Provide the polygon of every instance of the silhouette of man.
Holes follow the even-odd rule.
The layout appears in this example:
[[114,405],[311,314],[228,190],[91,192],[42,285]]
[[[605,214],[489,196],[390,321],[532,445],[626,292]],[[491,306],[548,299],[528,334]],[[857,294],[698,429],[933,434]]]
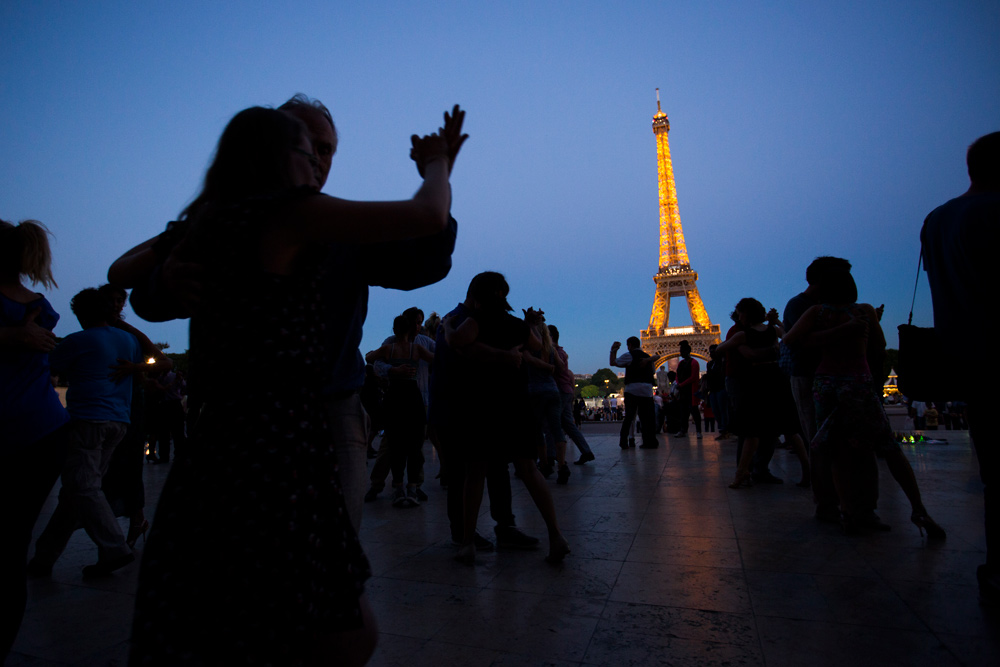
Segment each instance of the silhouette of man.
[[964,376],[952,391],[955,397],[967,399],[969,430],[979,463],[984,490],[985,529],[987,552],[986,562],[976,570],[981,600],[1000,604],[1000,490],[997,485],[1000,472],[1000,451],[986,440],[987,413],[1000,399],[996,381],[998,367],[996,354],[976,354],[966,328],[969,318],[995,301],[996,280],[991,265],[995,237],[1000,221],[1000,131],[978,138],[966,151],[970,187],[965,193],[936,208],[925,219],[921,235],[923,259],[930,286],[934,310],[934,327],[956,355],[982,360],[973,368],[959,368]]
[[656,435],[653,394],[654,371],[653,358],[642,350],[640,340],[634,336],[627,339],[628,352],[616,358],[616,354],[622,343],[615,341],[611,346],[609,360],[611,366],[625,368],[624,393],[625,413],[620,434],[620,448],[627,449],[630,445],[628,434],[631,424],[638,414],[642,431],[642,444],[639,448],[655,448],[659,445]]

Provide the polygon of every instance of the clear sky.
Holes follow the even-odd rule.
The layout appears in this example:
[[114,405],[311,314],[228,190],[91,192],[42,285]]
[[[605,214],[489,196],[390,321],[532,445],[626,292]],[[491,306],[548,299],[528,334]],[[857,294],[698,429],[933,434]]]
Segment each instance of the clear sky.
[[[392,318],[410,304],[443,313],[463,298],[470,277],[487,268],[507,274],[514,308],[540,307],[560,330],[574,371],[590,373],[607,364],[607,347],[648,326],[658,259],[658,213],[655,141],[651,128],[657,86],[671,122],[670,145],[687,248],[709,316],[725,330],[735,301],[750,295],[777,309],[805,286],[804,269],[815,255],[833,254],[851,259],[862,300],[887,306],[883,322],[891,347],[909,309],[919,249],[919,229],[926,212],[968,188],[963,152],[976,137],[1000,129],[1000,2],[978,2],[550,2],[101,2],[0,2],[0,218],[39,218],[54,232],[55,275],[60,287],[48,296],[63,317],[55,332],[62,336],[80,329],[67,304],[78,290],[104,282],[108,265],[127,248],[159,232],[195,195],[221,129],[235,112],[252,104],[277,105],[300,90],[328,104],[341,135],[326,193],[353,199],[407,198],[420,184],[408,154],[410,134],[436,130],[444,110],[457,102],[467,109],[466,130],[470,135],[452,178],[459,237],[451,275],[439,284],[407,294],[373,288],[363,351],[376,346],[391,332]],[[187,323],[149,324],[129,317],[154,339],[180,352],[187,347]],[[931,324],[930,296],[922,277],[914,322]],[[674,299],[670,326],[691,324],[683,303]]]

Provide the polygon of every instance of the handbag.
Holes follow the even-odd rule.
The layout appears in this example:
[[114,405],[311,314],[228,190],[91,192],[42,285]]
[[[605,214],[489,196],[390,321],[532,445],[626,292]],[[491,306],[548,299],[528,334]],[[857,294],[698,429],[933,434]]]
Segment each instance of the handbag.
[[917,270],[913,299],[907,323],[898,326],[899,344],[898,349],[897,382],[899,391],[910,400],[942,402],[961,398],[961,393],[963,385],[956,360],[947,358],[943,353],[946,348],[936,328],[912,326],[913,311],[922,262],[922,247]]

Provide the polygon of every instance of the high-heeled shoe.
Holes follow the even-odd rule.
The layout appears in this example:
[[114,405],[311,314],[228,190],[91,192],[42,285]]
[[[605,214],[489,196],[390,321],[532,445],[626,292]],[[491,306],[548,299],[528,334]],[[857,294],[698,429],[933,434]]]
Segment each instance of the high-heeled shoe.
[[130,525],[125,543],[133,550],[141,534],[144,543],[145,539],[145,535],[149,527],[149,523],[147,519],[144,519],[140,525]]
[[733,482],[729,486],[729,488],[734,489],[738,489],[751,478],[751,473],[748,471],[740,472],[742,471],[737,471]]
[[911,514],[911,521],[917,526],[920,531],[921,536],[923,536],[923,530],[926,529],[928,539],[943,540],[947,537],[944,529],[925,513],[921,515],[916,513]]

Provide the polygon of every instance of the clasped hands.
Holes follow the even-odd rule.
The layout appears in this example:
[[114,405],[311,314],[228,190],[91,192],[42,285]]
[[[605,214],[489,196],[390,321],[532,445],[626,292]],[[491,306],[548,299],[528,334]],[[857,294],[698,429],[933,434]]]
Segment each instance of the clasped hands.
[[411,146],[410,157],[416,164],[420,177],[425,177],[425,166],[436,159],[443,158],[448,159],[448,172],[450,176],[457,155],[468,136],[461,132],[464,121],[465,113],[456,103],[450,115],[446,110],[444,114],[444,125],[435,133],[421,137],[415,134],[411,136]]

